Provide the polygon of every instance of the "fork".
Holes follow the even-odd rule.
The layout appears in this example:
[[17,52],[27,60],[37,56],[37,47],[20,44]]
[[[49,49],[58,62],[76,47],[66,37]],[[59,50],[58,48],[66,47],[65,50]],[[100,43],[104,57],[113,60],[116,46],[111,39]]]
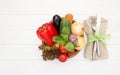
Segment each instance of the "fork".
[[[97,53],[97,56],[100,56],[100,53],[98,39],[95,43],[94,41],[94,51],[93,55],[96,55]],[[97,27],[95,25],[93,26],[92,27],[95,33],[97,31]]]
[[[98,39],[95,43],[94,41],[94,46],[93,55],[93,59],[97,58],[96,57],[96,53],[99,58],[100,56],[100,52]],[[101,18],[99,16],[97,19],[97,25],[92,25],[92,28],[94,32],[98,31],[97,28],[98,25],[99,27],[101,20]]]

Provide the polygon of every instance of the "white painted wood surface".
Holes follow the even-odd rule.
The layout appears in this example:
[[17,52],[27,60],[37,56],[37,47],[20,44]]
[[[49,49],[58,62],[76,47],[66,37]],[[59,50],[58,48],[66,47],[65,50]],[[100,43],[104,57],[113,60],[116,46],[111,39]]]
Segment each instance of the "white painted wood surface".
[[[120,75],[120,33],[120,1],[118,0],[67,0],[0,0],[0,75],[57,75],[108,75]],[[89,16],[93,15],[97,15],[98,11],[99,12],[103,15],[102,16],[107,18],[109,22],[108,24],[108,28],[107,32],[111,33],[111,39],[108,43],[109,60],[90,61],[83,58],[83,51],[84,53],[83,49],[78,55],[64,63],[60,63],[60,62],[56,60],[52,61],[46,61],[48,62],[43,61],[41,57],[41,53],[38,49],[38,46],[41,42],[36,35],[36,29],[41,25],[46,22],[49,22],[54,14],[59,14],[63,16],[67,13],[72,13],[77,21],[81,21],[81,22]]]

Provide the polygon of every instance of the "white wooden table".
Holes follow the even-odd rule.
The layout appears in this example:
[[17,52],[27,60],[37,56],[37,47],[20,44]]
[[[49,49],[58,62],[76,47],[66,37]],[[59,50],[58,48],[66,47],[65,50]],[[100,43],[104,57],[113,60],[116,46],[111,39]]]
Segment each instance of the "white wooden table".
[[[120,1],[118,0],[87,0],[37,0],[0,0],[0,75],[114,75],[120,75],[120,24]],[[84,59],[83,54],[84,50],[83,50],[75,57],[71,59],[64,63],[60,63],[58,60],[50,61],[46,61],[48,62],[43,61],[41,57],[41,53],[38,49],[38,47],[41,42],[36,35],[36,31],[39,26],[46,22],[49,22],[54,14],[60,14],[58,15],[63,16],[67,13],[72,13],[77,21],[81,22],[89,16],[93,15],[97,15],[98,11],[99,12],[103,15],[102,16],[107,18],[109,22],[108,25],[108,30],[107,30],[112,36],[110,41],[108,44],[109,60],[90,61],[86,59]]]

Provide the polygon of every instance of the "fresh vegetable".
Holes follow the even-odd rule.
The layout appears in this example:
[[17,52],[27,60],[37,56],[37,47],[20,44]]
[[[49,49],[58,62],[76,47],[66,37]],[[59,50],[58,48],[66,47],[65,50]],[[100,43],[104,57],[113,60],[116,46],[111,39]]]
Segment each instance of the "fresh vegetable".
[[76,44],[78,41],[77,36],[73,34],[70,34],[69,38],[70,42],[73,42],[71,43]]
[[53,60],[58,57],[58,56],[60,53],[58,49],[52,49],[50,50],[43,50],[42,52],[42,56],[45,61],[48,60]]
[[66,40],[61,36],[57,35],[59,36],[54,36],[53,39],[53,41],[58,43],[62,45],[65,45],[67,41],[68,40]]
[[60,53],[67,53],[68,51],[65,46],[60,46],[59,49]]
[[63,18],[60,24],[60,35],[53,37],[53,41],[59,43],[63,45],[65,45],[66,49],[71,52],[74,50],[74,45],[70,42],[69,42],[70,28],[70,21],[68,19],[64,18],[64,20]]
[[83,24],[82,24],[78,22],[74,22],[71,26],[71,30],[72,34],[74,34],[78,36],[80,36],[84,34],[84,28]]
[[59,36],[55,36],[54,38],[53,36],[53,41],[54,41],[60,44],[61,45],[65,45],[65,47],[68,51],[72,52],[74,49],[74,45],[70,42],[64,39],[63,37]]
[[68,41],[68,39],[70,32],[70,22],[67,18],[63,18],[60,24],[60,36],[61,36],[66,40]]
[[74,48],[74,46],[71,42],[67,42],[65,46],[69,52],[73,52]]
[[84,48],[85,46],[85,41],[84,37],[81,37],[77,36],[78,40],[78,42],[75,46],[76,51],[77,50],[80,50]]
[[53,15],[53,24],[59,34],[60,28],[61,17],[59,15],[55,15],[54,17]]
[[83,27],[82,23],[79,23],[73,20],[73,15],[71,14],[66,14],[64,18],[63,16],[62,18],[58,15],[54,15],[52,19],[53,20],[49,22],[51,23],[46,23],[41,26],[41,28],[40,26],[36,32],[38,37],[42,40],[42,44],[39,47],[39,48],[42,52],[42,56],[44,60],[52,60],[56,58],[60,61],[63,62],[65,62],[67,59],[72,57],[77,54],[78,50],[81,50],[85,45],[85,40],[83,36],[84,30],[84,25]]
[[61,54],[58,56],[58,60],[61,62],[65,62],[67,59],[67,55],[65,54]]
[[48,60],[52,60],[56,58],[58,58],[58,56],[60,53],[58,47],[55,46],[55,45],[51,47],[47,48],[44,48],[47,46],[43,43],[39,46],[39,50],[43,51],[42,52],[42,54],[43,60],[47,61]]
[[69,19],[71,24],[72,24],[73,20],[73,15],[71,14],[66,14],[65,18],[68,18]]
[[67,57],[69,57],[73,56],[76,52],[76,50],[72,51],[74,52],[67,52]]
[[57,31],[56,30],[52,24],[50,23],[47,23],[43,24],[41,27],[40,26],[36,32],[38,37],[44,42],[48,45],[51,46],[52,46],[56,43],[51,39],[55,36],[58,35]]

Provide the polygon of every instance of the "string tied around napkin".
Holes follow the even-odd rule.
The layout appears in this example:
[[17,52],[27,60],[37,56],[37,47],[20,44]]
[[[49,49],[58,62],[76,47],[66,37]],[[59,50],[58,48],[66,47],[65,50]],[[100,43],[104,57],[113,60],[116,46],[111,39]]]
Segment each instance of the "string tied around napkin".
[[103,43],[105,46],[106,44],[105,40],[108,39],[112,38],[111,37],[110,34],[100,34],[97,30],[94,35],[89,35],[88,38],[88,42],[95,41],[99,41]]

